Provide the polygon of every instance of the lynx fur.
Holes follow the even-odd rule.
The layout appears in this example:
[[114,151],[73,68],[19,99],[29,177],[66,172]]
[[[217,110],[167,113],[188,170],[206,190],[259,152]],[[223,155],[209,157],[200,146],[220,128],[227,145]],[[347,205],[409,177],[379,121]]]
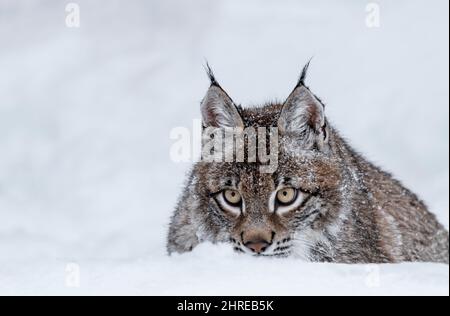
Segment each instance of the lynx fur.
[[[191,171],[181,198],[171,219],[167,247],[169,253],[182,253],[190,251],[201,242],[228,243],[239,253],[266,257],[295,257],[312,262],[361,263],[435,262],[449,264],[449,234],[417,196],[389,174],[374,165],[358,154],[329,122],[325,114],[325,105],[304,85],[308,64],[304,69],[297,85],[286,101],[253,108],[244,108],[235,104],[218,83],[209,69],[211,85],[201,104],[203,127],[229,128],[234,127],[276,127],[278,131],[278,168],[272,173],[263,173],[259,167],[262,162],[198,162]],[[289,206],[280,203],[295,194],[295,199]],[[224,200],[224,193],[231,201],[240,200],[233,205]]]

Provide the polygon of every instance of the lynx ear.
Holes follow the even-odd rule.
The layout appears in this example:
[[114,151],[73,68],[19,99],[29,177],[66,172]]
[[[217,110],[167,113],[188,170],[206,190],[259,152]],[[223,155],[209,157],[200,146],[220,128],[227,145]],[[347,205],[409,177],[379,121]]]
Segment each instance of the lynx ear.
[[201,109],[203,124],[204,127],[215,127],[222,128],[229,127],[234,128],[239,127],[244,128],[244,123],[233,101],[221,87],[214,81],[211,85],[206,95],[201,103]]
[[286,133],[295,134],[304,141],[305,145],[313,146],[317,144],[324,144],[327,140],[327,130],[326,121],[324,113],[324,106],[304,84],[301,80],[298,85],[290,95],[283,106],[283,108],[278,121],[278,126],[281,133]]

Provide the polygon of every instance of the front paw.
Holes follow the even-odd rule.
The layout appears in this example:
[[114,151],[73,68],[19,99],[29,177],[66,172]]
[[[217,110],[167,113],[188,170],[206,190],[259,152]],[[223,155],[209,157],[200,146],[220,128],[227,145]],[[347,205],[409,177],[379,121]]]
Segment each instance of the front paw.
[[169,237],[168,241],[167,248],[169,254],[176,253],[183,253],[192,251],[199,243],[199,239],[195,236],[189,235],[188,237],[186,234],[180,233]]

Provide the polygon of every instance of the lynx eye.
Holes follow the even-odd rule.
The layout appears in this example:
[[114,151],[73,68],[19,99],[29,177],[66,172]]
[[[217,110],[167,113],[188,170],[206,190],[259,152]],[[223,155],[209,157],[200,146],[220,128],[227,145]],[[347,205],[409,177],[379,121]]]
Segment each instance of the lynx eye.
[[296,190],[292,188],[283,188],[277,192],[276,198],[278,203],[282,205],[289,205],[293,203],[296,200],[297,196],[297,190]]
[[242,198],[239,192],[235,190],[225,190],[223,193],[224,200],[228,203],[233,206],[236,206],[240,204],[242,200]]

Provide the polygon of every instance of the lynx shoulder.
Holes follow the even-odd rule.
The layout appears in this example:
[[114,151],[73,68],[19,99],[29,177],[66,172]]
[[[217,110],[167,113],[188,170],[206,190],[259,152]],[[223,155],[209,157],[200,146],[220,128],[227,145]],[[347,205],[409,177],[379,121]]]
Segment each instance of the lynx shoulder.
[[[328,121],[323,103],[304,85],[308,64],[294,89],[285,102],[253,108],[244,108],[235,104],[209,71],[211,85],[201,104],[205,147],[210,138],[208,128],[222,131],[224,136],[230,130],[235,131],[233,145],[241,135],[240,145],[223,152],[211,146],[207,152],[232,157],[233,160],[203,160],[194,165],[170,223],[167,246],[168,253],[190,251],[201,242],[228,243],[239,253],[258,256],[286,257],[291,256],[314,262],[361,263],[392,263],[413,261],[449,263],[449,234],[418,197],[390,175],[368,161],[354,150]],[[259,133],[266,128],[267,134]],[[265,168],[269,164],[276,168]]]

